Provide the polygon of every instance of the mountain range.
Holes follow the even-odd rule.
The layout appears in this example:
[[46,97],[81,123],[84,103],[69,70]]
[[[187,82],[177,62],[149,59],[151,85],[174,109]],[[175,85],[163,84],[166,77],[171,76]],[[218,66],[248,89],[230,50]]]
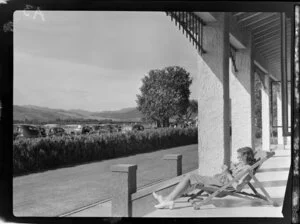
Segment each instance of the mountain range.
[[76,109],[71,110],[53,109],[49,108],[30,105],[21,106],[17,105],[13,105],[13,119],[21,121],[26,119],[29,120],[35,120],[41,122],[53,121],[57,119],[65,120],[68,119],[97,119],[95,120],[111,119],[115,121],[139,121],[143,115],[135,108],[125,108],[120,110],[112,111],[92,112],[84,110]]

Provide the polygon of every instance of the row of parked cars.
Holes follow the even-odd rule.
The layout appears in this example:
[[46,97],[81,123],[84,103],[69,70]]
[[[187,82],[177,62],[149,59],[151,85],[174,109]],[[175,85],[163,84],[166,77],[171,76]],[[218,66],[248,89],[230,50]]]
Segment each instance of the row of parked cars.
[[37,125],[20,124],[18,125],[14,125],[14,139],[23,138],[21,137],[30,138],[53,136],[78,135],[85,134],[99,134],[119,132],[136,131],[143,131],[144,129],[143,125],[138,124],[123,126],[116,124],[108,124],[86,125],[66,125],[62,126],[56,125],[43,125],[45,126]]

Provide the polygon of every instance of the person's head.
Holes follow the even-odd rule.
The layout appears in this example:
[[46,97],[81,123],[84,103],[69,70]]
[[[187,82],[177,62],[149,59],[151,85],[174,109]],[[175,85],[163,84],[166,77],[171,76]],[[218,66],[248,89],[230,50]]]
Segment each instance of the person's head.
[[244,163],[244,164],[251,165],[255,163],[254,153],[252,149],[253,148],[247,147],[242,147],[237,150],[238,154],[238,160]]

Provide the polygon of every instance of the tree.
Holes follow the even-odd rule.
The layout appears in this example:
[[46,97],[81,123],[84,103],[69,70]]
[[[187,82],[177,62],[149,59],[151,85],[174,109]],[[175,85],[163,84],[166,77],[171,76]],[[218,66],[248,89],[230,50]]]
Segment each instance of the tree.
[[189,103],[189,98],[190,92],[189,88],[192,82],[190,75],[186,70],[178,66],[171,66],[160,70],[158,69],[149,71],[151,72],[142,79],[141,95],[137,95],[137,108],[143,115],[145,120],[149,121],[156,122],[158,127],[165,127],[169,126],[169,118],[170,118],[176,115],[181,116],[186,114]]
[[194,100],[190,100],[189,103],[189,105],[187,109],[187,114],[186,112],[185,119],[187,120],[191,119],[192,115],[196,113],[198,113],[198,101],[193,99]]
[[192,117],[193,115],[198,113],[198,101],[193,99],[194,100],[190,100],[189,103],[186,113],[179,116],[176,116],[176,122],[179,123],[183,123],[189,121]]

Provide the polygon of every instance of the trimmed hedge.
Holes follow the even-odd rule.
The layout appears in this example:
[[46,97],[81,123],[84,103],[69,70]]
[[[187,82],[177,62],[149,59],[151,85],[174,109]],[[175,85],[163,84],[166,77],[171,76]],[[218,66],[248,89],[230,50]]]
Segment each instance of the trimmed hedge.
[[14,141],[13,146],[13,171],[14,175],[18,175],[50,169],[56,168],[105,159],[114,158],[163,149],[185,145],[194,144],[198,142],[197,135],[198,137],[197,128],[187,128],[183,129],[177,128],[160,128],[162,129],[147,130],[140,132],[117,133],[98,135],[97,134],[91,135],[70,136],[37,138],[33,139],[19,139]]

